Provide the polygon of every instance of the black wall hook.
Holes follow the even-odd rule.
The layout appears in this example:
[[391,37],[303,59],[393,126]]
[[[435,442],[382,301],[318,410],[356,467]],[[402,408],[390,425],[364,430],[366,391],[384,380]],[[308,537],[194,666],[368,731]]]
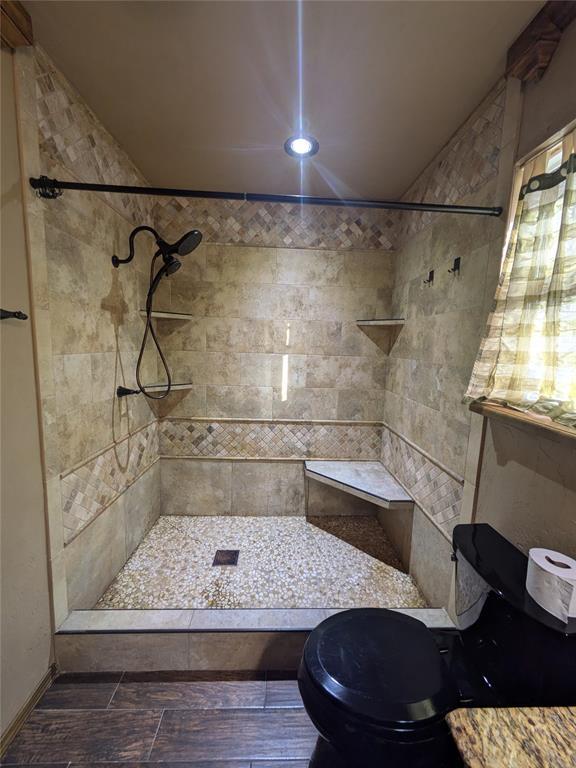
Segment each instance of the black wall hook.
[[0,320],[8,319],[28,320],[28,315],[21,311],[9,311],[4,309],[0,309]]
[[455,274],[459,274],[460,272],[461,261],[461,257],[455,257],[454,259],[452,268],[447,271],[450,273]]
[[424,284],[429,284],[427,285],[433,284],[434,280],[434,270],[430,270],[428,274],[428,278],[422,282],[424,282]]

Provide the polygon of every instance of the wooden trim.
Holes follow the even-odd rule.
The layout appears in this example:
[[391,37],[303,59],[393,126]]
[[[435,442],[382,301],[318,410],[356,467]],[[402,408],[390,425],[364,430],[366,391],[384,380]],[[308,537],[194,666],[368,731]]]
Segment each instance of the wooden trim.
[[0,4],[1,20],[0,26],[2,43],[12,49],[21,46],[26,46],[33,45],[34,40],[31,17],[22,5],[18,0],[1,0]]
[[1,736],[0,741],[0,756],[3,756],[7,749],[38,702],[56,677],[58,673],[56,664],[52,663],[47,672],[34,691],[20,710],[12,722]]
[[524,82],[534,82],[540,79],[550,63],[560,41],[563,32],[576,17],[576,3],[572,0],[549,0],[523,31],[508,50],[507,60],[506,75],[517,78]]
[[561,438],[573,441],[576,440],[576,429],[571,427],[554,422],[550,418],[536,415],[494,403],[485,401],[483,402],[474,402],[470,404],[469,409],[474,412],[486,417],[506,422],[513,426],[520,428],[527,428],[531,430],[543,430]]

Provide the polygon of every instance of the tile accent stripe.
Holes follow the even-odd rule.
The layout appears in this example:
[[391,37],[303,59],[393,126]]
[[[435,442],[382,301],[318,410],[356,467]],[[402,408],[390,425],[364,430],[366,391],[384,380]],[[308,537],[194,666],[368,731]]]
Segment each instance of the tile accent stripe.
[[209,458],[293,458],[298,459],[311,458],[378,459],[380,454],[381,426],[372,425],[290,422],[258,422],[175,420],[165,419],[160,421],[160,453],[164,456],[179,456]]
[[155,422],[62,477],[61,482],[64,541],[67,544],[121,494],[158,459],[158,424]]
[[458,523],[463,492],[463,482],[457,480],[434,463],[401,437],[384,426],[382,430],[382,442],[381,461],[385,466],[407,490],[422,509],[445,534],[450,537],[454,526]]
[[289,248],[342,249],[392,249],[393,245],[397,214],[387,211],[335,206],[305,206],[288,203],[274,203],[222,200],[160,198],[154,207],[154,218],[161,232],[167,233],[184,231],[192,226],[200,228],[206,242]]

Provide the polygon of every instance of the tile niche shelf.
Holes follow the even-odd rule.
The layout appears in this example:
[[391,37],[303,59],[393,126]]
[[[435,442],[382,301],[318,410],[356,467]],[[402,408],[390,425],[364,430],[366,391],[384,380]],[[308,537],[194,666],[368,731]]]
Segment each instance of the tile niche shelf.
[[356,321],[357,326],[378,346],[387,354],[389,354],[405,322],[405,318],[383,318],[381,319],[365,319]]
[[[172,392],[176,391],[187,390],[192,389],[195,385],[192,383],[173,383],[171,387]],[[144,389],[151,392],[163,392],[166,388],[166,384],[152,384],[150,385],[144,385]]]
[[[188,314],[171,312],[163,311],[152,311],[151,316],[153,318],[163,319],[182,320],[191,320],[195,316]],[[140,308],[139,312],[142,316],[146,317],[146,311]]]

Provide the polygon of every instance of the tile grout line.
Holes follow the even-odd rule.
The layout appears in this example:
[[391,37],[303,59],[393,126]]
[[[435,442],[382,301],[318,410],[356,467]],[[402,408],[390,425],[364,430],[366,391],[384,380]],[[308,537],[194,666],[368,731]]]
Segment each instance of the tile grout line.
[[146,758],[144,762],[150,762],[151,755],[153,750],[158,733],[163,720],[164,714],[166,710],[162,709],[157,727],[153,737],[151,745]]
[[106,710],[109,710],[112,702],[125,675],[125,671],[122,671],[122,672],[118,681],[114,689],[106,707]]

